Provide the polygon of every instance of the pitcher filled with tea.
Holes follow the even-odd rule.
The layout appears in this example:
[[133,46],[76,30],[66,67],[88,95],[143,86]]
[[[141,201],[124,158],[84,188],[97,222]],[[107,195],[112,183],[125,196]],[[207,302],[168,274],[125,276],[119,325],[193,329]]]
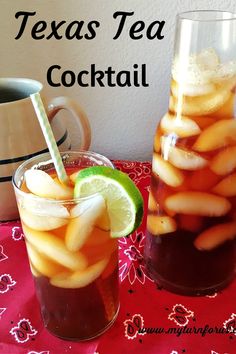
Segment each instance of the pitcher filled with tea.
[[177,22],[168,112],[161,118],[154,139],[151,184],[149,196],[145,250],[146,265],[153,279],[169,291],[187,295],[201,295],[210,294],[228,285],[235,276],[236,244],[236,128],[235,103],[236,81],[236,14],[216,11],[195,11],[178,15]]

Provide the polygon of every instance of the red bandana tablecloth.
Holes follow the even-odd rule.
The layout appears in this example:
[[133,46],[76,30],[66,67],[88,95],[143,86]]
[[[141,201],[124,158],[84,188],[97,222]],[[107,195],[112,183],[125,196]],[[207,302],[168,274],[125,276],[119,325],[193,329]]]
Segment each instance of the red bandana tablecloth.
[[[33,281],[30,273],[22,230],[19,222],[0,223],[0,354],[9,354],[123,354],[127,353],[150,354],[236,354],[236,280],[228,288],[211,296],[199,297],[186,297],[170,293],[155,284],[149,277],[145,270],[143,256],[146,218],[146,214],[141,227],[127,238],[119,239],[120,257],[119,265],[120,275],[120,296],[121,308],[115,324],[104,334],[95,340],[79,343],[60,340],[47,332],[43,325],[34,291]],[[143,162],[115,161],[116,167],[129,174],[143,194],[146,208],[150,181],[150,163]]]

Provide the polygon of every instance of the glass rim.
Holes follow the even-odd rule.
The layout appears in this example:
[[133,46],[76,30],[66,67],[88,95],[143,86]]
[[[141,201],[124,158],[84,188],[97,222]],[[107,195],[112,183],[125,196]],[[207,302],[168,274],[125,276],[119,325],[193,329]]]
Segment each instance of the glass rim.
[[[182,21],[199,22],[218,22],[231,21],[236,20],[236,13],[230,11],[218,10],[194,10],[192,11],[185,11],[181,13],[177,14],[177,19]],[[213,14],[216,15],[217,13],[220,14],[224,14],[229,16],[226,18],[213,18]],[[206,14],[208,13],[209,14],[209,18],[201,18],[200,15]],[[195,16],[196,14],[200,14],[198,18],[194,18],[194,14]]]
[[[54,163],[49,152],[45,152],[47,153],[40,154],[29,159],[23,162],[15,171],[12,177],[12,183],[14,188],[20,196],[34,200],[39,202],[43,202],[53,204],[59,204],[63,203],[64,205],[87,200],[91,199],[100,193],[97,192],[85,197],[80,197],[69,199],[52,199],[38,196],[22,191],[18,185],[17,186],[16,176],[21,170],[23,171],[28,164],[38,159],[43,159],[41,162],[46,163]],[[96,158],[106,162],[108,164],[101,164],[101,166],[107,166],[115,169],[114,164],[105,156],[101,154],[94,152],[90,150],[83,150],[77,151],[70,150],[66,151],[61,151],[60,153],[62,156],[67,154],[84,156]],[[47,158],[44,161],[43,157]]]

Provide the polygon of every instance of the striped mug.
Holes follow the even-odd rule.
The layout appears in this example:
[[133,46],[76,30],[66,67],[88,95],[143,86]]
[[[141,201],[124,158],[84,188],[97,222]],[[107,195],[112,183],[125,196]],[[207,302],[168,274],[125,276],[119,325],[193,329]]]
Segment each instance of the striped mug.
[[30,97],[31,94],[40,93],[42,99],[58,145],[60,150],[66,150],[70,147],[70,143],[66,128],[61,120],[52,120],[60,110],[64,109],[68,110],[77,121],[80,133],[80,149],[85,150],[89,149],[91,138],[91,134],[89,122],[87,116],[78,103],[68,97],[56,97],[47,102],[42,92],[43,88],[43,84],[35,80],[24,78],[0,78],[0,221],[12,220],[18,218],[18,210],[16,204],[15,197],[11,181],[13,173],[22,162],[27,159],[47,151],[46,143],[43,135],[32,103]]

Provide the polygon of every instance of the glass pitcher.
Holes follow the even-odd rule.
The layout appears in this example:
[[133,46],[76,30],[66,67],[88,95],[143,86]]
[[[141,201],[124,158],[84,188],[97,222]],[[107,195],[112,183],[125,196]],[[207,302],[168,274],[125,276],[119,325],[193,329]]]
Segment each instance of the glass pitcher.
[[146,242],[144,251],[147,268],[153,279],[160,285],[170,291],[186,295],[200,295],[211,294],[229,284],[235,273],[236,199],[236,123],[235,110],[236,72],[236,14],[216,11],[195,11],[178,14],[177,21],[169,106],[168,112],[162,117],[155,133],[151,183],[148,207]]

